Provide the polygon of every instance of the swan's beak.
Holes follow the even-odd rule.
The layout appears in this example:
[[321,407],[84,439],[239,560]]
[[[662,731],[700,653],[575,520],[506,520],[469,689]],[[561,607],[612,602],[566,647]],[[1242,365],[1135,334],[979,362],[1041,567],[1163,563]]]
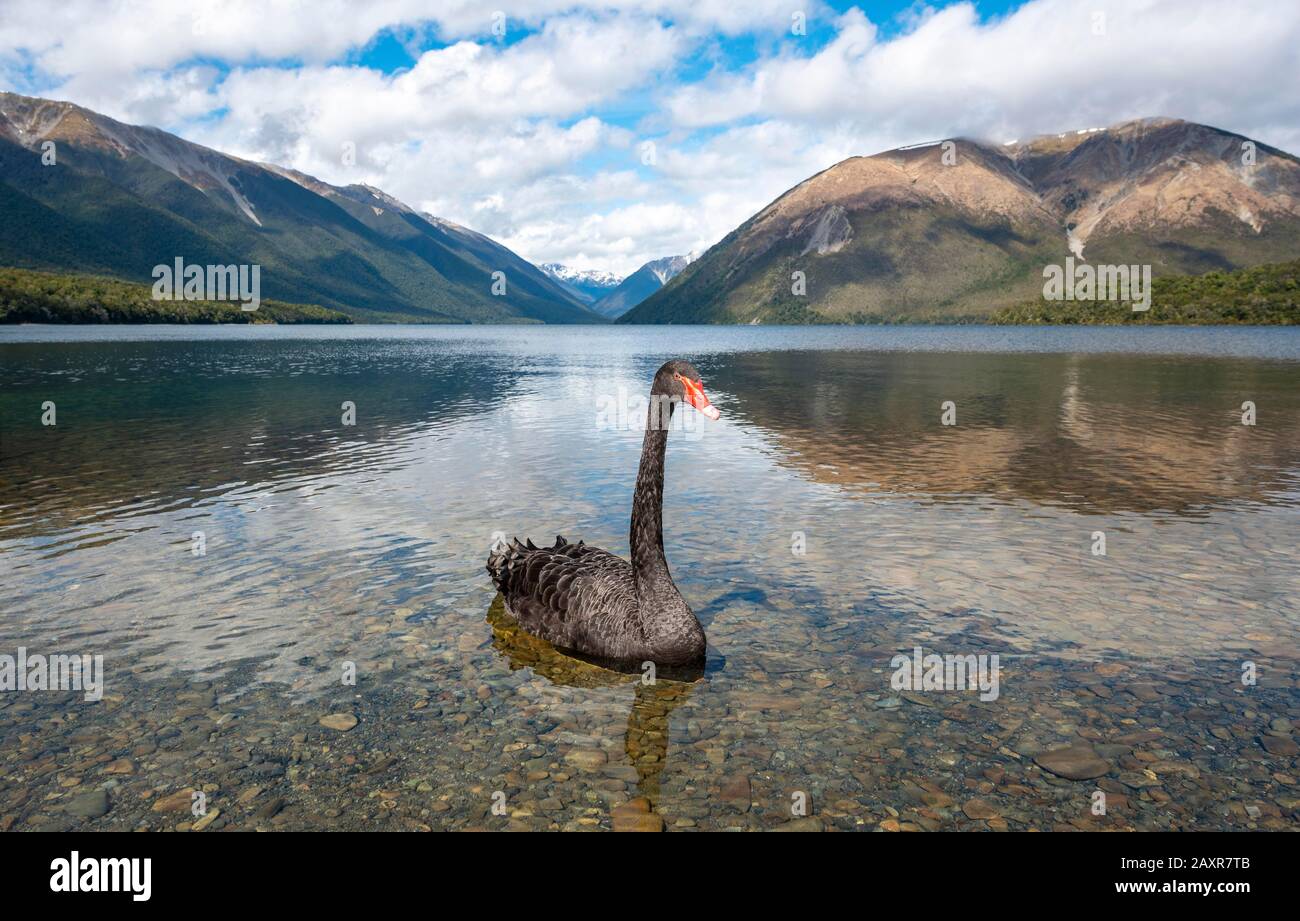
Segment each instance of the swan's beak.
[[710,402],[703,389],[701,384],[682,377],[681,380],[684,386],[686,401],[709,419],[716,421],[719,417],[720,413]]

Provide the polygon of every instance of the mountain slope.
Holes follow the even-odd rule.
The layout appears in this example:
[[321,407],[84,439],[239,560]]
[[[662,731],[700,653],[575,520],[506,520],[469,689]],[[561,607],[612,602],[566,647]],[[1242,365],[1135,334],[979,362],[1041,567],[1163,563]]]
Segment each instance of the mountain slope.
[[[670,283],[621,318],[621,322],[803,323],[982,317],[1002,307],[1041,297],[1043,267],[1082,252],[1090,262],[1152,265],[1154,276],[1195,273],[1284,261],[1300,250],[1300,160],[1257,142],[1254,167],[1242,163],[1244,138],[1212,128],[1169,119],[1152,119],[1003,146],[965,140],[914,146],[846,160],[796,186],[736,229]],[[804,295],[795,293],[796,273],[803,273]]]
[[692,261],[692,254],[660,258],[646,263],[591,306],[593,311],[611,319],[621,316],[661,288],[675,277]]
[[[155,128],[126,125],[71,104],[0,93],[0,207],[7,218],[0,232],[0,263],[28,268],[78,271],[149,282],[153,267],[179,258],[198,264],[260,263],[264,297],[341,309],[362,321],[465,322],[600,322],[598,318],[555,280],[487,237],[450,222],[419,213],[378,190],[362,185],[336,187],[288,169],[247,161],[193,144]],[[45,141],[55,142],[56,164],[40,163]],[[505,294],[492,294],[493,272],[504,272]]]

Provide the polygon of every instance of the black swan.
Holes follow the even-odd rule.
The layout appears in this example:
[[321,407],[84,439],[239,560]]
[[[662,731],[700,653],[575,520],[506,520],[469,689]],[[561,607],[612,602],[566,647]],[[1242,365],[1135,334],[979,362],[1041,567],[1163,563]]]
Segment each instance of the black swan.
[[698,372],[690,363],[676,359],[663,365],[655,375],[631,514],[630,537],[632,564],[604,550],[558,537],[554,546],[537,548],[531,541],[503,543],[490,552],[486,567],[503,598],[508,612],[524,629],[560,648],[613,662],[681,666],[703,661],[706,645],[704,630],[672,581],[662,546],[662,507],[665,451],[670,419],[677,402],[686,402],[712,420],[720,415],[705,395]]

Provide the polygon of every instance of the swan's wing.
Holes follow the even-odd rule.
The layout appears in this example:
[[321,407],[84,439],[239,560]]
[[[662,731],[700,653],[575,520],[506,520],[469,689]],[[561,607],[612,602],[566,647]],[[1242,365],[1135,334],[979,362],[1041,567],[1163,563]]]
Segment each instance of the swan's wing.
[[631,564],[609,552],[580,543],[572,545],[559,536],[554,546],[541,548],[517,540],[492,552],[486,565],[509,610],[524,629],[558,646],[617,658],[629,642],[645,642],[637,612]]

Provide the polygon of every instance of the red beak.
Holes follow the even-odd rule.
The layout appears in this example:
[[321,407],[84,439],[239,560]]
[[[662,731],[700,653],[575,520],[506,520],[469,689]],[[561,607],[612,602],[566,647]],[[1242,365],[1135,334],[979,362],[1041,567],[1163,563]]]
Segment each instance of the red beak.
[[679,376],[684,388],[686,401],[704,415],[711,420],[717,420],[720,414],[717,408],[713,407],[705,393],[701,384]]

